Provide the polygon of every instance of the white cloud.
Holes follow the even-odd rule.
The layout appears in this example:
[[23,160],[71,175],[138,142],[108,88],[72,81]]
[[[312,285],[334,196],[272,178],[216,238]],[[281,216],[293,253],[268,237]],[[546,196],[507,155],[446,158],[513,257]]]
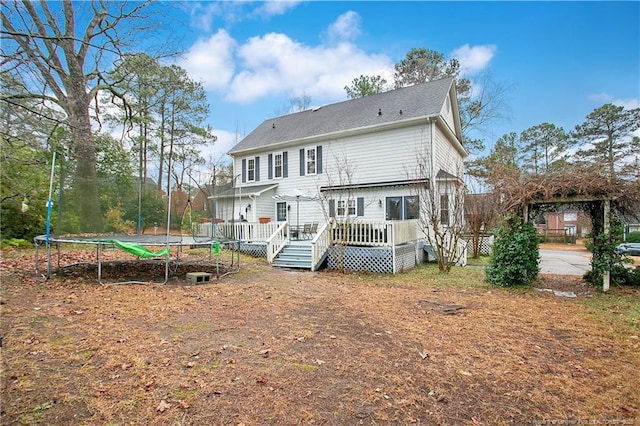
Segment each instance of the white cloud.
[[252,15],[258,15],[263,17],[268,18],[272,16],[281,15],[285,14],[289,10],[294,8],[302,2],[300,1],[276,0],[269,0],[264,2],[261,6],[255,9]]
[[212,132],[217,138],[216,142],[212,146],[208,146],[202,149],[201,152],[202,157],[210,164],[210,162],[219,163],[230,158],[230,157],[225,154],[243,137],[232,132],[218,129],[213,129]]
[[190,13],[191,25],[197,29],[206,32],[211,32],[213,28],[220,27],[222,22],[226,25],[234,24],[245,20],[247,16],[245,8],[252,3],[245,1],[205,1],[201,2],[185,2],[190,8]]
[[205,89],[216,90],[216,91],[223,90],[227,87],[234,73],[234,63],[233,52],[236,45],[235,41],[226,31],[221,29],[215,34],[206,39],[199,39],[189,50],[180,64],[188,73],[193,80],[202,82]]
[[228,101],[248,103],[268,95],[299,93],[303,92],[315,99],[332,99],[345,96],[343,87],[360,75],[382,74],[384,70],[392,69],[392,63],[388,57],[381,55],[369,55],[349,43],[343,43],[333,46],[320,45],[315,47],[307,46],[294,41],[284,34],[271,33],[252,38],[237,51],[242,63],[243,70],[234,77],[227,97]]
[[330,41],[344,41],[353,40],[358,37],[361,31],[361,17],[356,12],[348,11],[337,18],[335,22],[328,27],[327,32]]
[[488,45],[470,46],[468,43],[452,51],[451,56],[460,62],[461,75],[466,76],[476,73],[485,69],[491,60],[495,55],[497,48],[495,45]]
[[640,101],[638,98],[620,99],[616,99],[611,95],[607,93],[594,93],[588,95],[588,99],[597,103],[603,104],[610,103],[615,105],[624,107],[626,109],[634,109],[640,107]]
[[613,99],[611,103],[615,105],[624,107],[626,109],[631,109],[640,108],[640,102],[638,98],[634,98],[630,99]]

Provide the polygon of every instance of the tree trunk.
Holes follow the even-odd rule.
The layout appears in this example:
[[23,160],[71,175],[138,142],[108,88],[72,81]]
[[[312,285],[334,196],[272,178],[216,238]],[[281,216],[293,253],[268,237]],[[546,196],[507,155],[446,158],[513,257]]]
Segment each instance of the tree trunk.
[[88,100],[69,98],[70,105],[75,111],[69,116],[77,166],[75,172],[75,177],[80,228],[80,232],[102,232],[103,224],[101,211],[96,168],[96,154],[95,139],[91,129],[89,113],[87,108]]

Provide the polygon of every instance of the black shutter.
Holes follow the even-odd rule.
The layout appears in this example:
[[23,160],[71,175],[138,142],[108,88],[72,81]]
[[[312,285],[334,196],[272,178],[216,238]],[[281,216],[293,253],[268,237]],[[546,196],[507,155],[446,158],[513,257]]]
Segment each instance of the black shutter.
[[242,177],[242,182],[245,183],[246,181],[246,176],[247,172],[246,167],[247,169],[246,159],[243,159],[242,162],[242,169],[241,173]]
[[330,199],[329,202],[329,217],[333,218],[334,216],[335,218],[335,201],[334,199]]
[[305,168],[306,164],[305,157],[305,149],[303,148],[301,149],[300,150],[300,176],[304,176],[305,174]]
[[357,216],[364,216],[364,198],[362,197],[358,197],[356,201],[357,201],[356,208],[356,212]]
[[268,154],[268,179],[273,179],[273,154]]
[[255,173],[254,171],[255,176],[255,180],[256,182],[260,180],[260,172],[259,163],[260,157],[255,157]]
[[316,149],[316,173],[321,175],[323,167],[322,158],[322,146],[317,146]]
[[282,174],[283,178],[289,177],[288,176],[288,158],[287,151],[286,151],[282,153],[282,167],[283,169]]

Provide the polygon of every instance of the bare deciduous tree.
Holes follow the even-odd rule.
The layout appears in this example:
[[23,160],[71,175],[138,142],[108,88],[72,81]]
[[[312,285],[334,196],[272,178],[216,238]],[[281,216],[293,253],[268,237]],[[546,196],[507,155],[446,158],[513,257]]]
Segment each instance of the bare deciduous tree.
[[414,176],[415,182],[414,189],[419,198],[420,214],[418,222],[425,236],[427,242],[435,252],[439,270],[446,273],[450,271],[452,266],[465,261],[466,253],[465,247],[466,243],[463,239],[463,233],[465,226],[464,211],[465,187],[461,179],[463,167],[461,163],[452,165],[453,174],[443,170],[435,171],[429,155],[417,153],[417,168]]
[[[124,54],[134,37],[140,37],[140,32],[149,28],[149,16],[143,13],[151,2],[97,1],[84,3],[66,0],[60,3],[21,1],[3,2],[1,13],[2,19],[3,56],[7,59],[3,65],[15,75],[21,76],[30,98],[55,104],[66,114],[65,124],[69,129],[73,139],[72,150],[76,161],[75,178],[80,222],[84,231],[102,231],[102,222],[96,172],[96,146],[92,126],[92,102],[98,105],[97,96],[100,91],[113,89],[106,71]],[[123,95],[113,90],[116,96]]]

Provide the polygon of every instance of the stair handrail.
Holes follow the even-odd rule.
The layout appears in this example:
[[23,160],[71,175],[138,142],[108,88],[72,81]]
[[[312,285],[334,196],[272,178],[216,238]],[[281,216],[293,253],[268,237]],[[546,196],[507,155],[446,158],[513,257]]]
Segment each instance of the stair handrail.
[[289,235],[288,222],[285,221],[279,226],[267,240],[267,244],[266,248],[267,254],[267,260],[270,265],[273,261],[280,252],[286,245],[289,240],[288,235]]
[[332,221],[324,222],[319,228],[315,236],[311,242],[311,270],[316,271],[319,266],[323,258],[330,246],[330,232]]

